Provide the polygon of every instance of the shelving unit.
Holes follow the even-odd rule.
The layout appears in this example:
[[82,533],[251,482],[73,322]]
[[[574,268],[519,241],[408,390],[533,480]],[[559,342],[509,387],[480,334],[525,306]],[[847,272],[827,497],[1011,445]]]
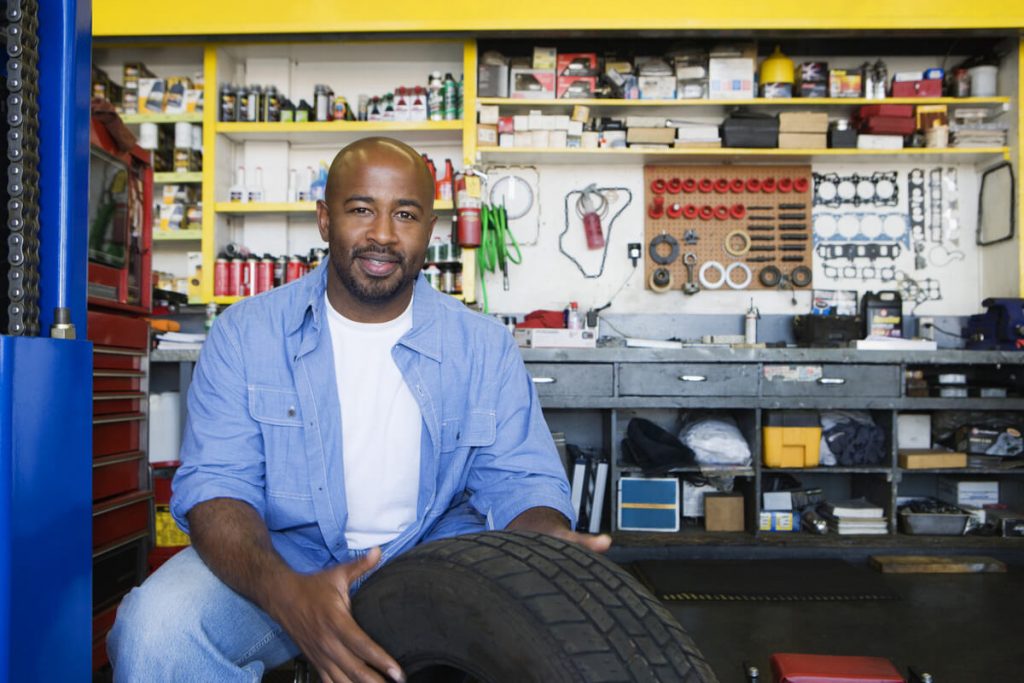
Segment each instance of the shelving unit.
[[1010,147],[976,148],[907,148],[898,150],[846,149],[819,149],[815,150],[793,149],[717,148],[677,148],[669,149],[623,148],[577,149],[481,147],[477,150],[481,159],[493,163],[522,163],[539,158],[551,163],[644,163],[671,160],[683,161],[694,160],[742,160],[764,162],[783,161],[798,162],[833,161],[870,158],[895,159],[904,158],[908,159],[921,158],[931,162],[977,163],[1010,158]]
[[158,230],[153,233],[153,241],[169,242],[180,241],[198,241],[202,239],[202,230],[190,230],[162,231]]
[[862,98],[772,98],[728,99],[549,99],[484,98],[477,100],[482,105],[497,105],[501,106],[538,109],[543,108],[570,108],[576,105],[582,105],[594,108],[630,108],[663,107],[667,108],[690,107],[729,107],[744,106],[767,107],[823,107],[836,108],[875,104],[902,104],[923,105],[940,104],[962,106],[993,106],[1008,110],[1011,102],[1010,97],[971,97],[965,98],[943,97],[932,98],[918,97],[887,98],[883,100]]
[[[250,202],[246,203],[232,202],[215,202],[214,211],[219,214],[233,215],[252,214],[287,214],[314,213],[316,209],[316,201],[303,201],[301,202]],[[437,200],[433,207],[436,212],[448,212],[454,209],[452,202],[447,200]]]
[[190,113],[170,114],[147,113],[131,114],[126,114],[122,115],[122,120],[127,124],[155,123],[162,124],[171,124],[180,122],[199,123],[204,123],[204,116],[203,112],[188,112]]
[[154,183],[161,184],[197,184],[202,182],[202,171],[197,172],[190,172],[178,173],[172,172],[154,173]]

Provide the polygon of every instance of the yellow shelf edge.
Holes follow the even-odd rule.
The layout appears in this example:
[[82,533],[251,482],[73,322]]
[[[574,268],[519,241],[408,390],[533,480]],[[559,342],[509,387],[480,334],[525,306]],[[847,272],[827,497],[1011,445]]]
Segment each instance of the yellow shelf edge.
[[175,123],[180,122],[201,123],[203,120],[203,112],[190,112],[182,114],[122,114],[121,118],[124,123],[130,124],[147,123]]
[[[214,212],[222,214],[262,214],[285,213],[311,213],[316,211],[316,202],[262,202],[256,203],[216,202],[214,206]],[[449,200],[437,200],[434,205],[434,211],[453,211],[453,203]]]
[[202,229],[196,230],[188,230],[166,231],[158,230],[153,233],[152,237],[154,241],[181,241],[202,240]]
[[912,104],[916,105],[941,104],[972,105],[1005,105],[1011,102],[1010,96],[961,98],[947,97],[930,98],[920,97],[908,97],[877,99],[859,98],[763,98],[741,99],[670,99],[666,100],[644,99],[528,99],[506,98],[478,98],[478,103],[484,105],[531,107],[565,107],[580,105],[593,107],[604,106],[626,107],[641,106],[797,106],[801,105],[816,106],[828,105],[845,106],[852,106],[874,104]]
[[952,154],[974,155],[1009,154],[1009,147],[979,148],[961,147],[933,148],[871,149],[839,148],[812,149],[748,148],[673,148],[667,149],[643,148],[519,148],[485,147],[478,150],[481,154],[496,153],[537,154],[620,155],[705,156],[714,157],[743,156],[794,156],[798,157],[815,156],[878,156],[907,154],[911,155]]
[[398,131],[461,131],[464,124],[463,120],[447,121],[336,121],[271,123],[263,122],[256,123],[246,122],[217,122],[215,127],[216,133],[229,134],[278,134],[284,132],[306,133],[311,132],[375,132]]
[[219,304],[232,304],[237,302],[248,297],[230,296],[213,296],[212,299],[213,302]]
[[204,175],[200,172],[177,173],[171,172],[153,173],[153,179],[154,183],[169,184],[180,183],[184,184],[193,183],[201,183]]

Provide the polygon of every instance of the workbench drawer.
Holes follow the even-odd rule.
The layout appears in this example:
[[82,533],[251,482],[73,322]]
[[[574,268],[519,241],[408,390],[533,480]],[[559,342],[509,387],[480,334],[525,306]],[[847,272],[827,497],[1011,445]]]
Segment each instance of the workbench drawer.
[[620,396],[756,396],[758,375],[755,364],[678,363],[624,363],[620,365],[618,385]]
[[93,500],[97,501],[139,490],[142,479],[142,461],[145,454],[140,451],[121,455],[107,456],[95,459],[93,465]]
[[841,364],[801,364],[797,365],[764,365],[762,373],[762,395],[766,397],[898,397],[900,393],[900,373],[897,365]]
[[99,549],[140,534],[150,532],[150,503],[153,493],[149,491],[137,491],[98,503],[93,505],[93,549]]
[[142,413],[129,413],[125,414],[94,415],[93,422],[93,456],[97,457],[140,450],[141,442],[141,428],[146,416]]
[[609,397],[613,395],[613,364],[594,364],[588,363],[580,364],[558,363],[526,363],[527,369],[532,378],[539,396],[576,396]]

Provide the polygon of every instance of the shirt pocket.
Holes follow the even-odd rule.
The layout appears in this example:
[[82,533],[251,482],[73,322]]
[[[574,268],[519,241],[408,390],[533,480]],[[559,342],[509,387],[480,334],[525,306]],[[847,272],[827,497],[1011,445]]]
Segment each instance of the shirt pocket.
[[489,446],[494,444],[496,437],[496,414],[494,410],[473,409],[463,418],[454,418],[443,421],[441,427],[441,452],[449,452],[461,448],[467,448]]
[[249,396],[249,412],[252,419],[259,423],[264,446],[267,510],[267,524],[270,529],[277,530],[301,526],[315,522],[315,512],[311,493],[305,444],[305,436],[298,394],[290,388],[251,384],[248,388]]

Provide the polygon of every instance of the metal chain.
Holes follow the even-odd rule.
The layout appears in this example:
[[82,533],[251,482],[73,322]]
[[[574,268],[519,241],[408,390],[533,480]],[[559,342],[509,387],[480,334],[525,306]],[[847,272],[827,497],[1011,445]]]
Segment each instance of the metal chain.
[[35,336],[39,334],[39,245],[38,46],[37,0],[7,0],[4,19],[6,40],[5,98],[2,108],[6,129],[7,154],[6,217],[7,268],[6,313],[0,332],[16,336]]

